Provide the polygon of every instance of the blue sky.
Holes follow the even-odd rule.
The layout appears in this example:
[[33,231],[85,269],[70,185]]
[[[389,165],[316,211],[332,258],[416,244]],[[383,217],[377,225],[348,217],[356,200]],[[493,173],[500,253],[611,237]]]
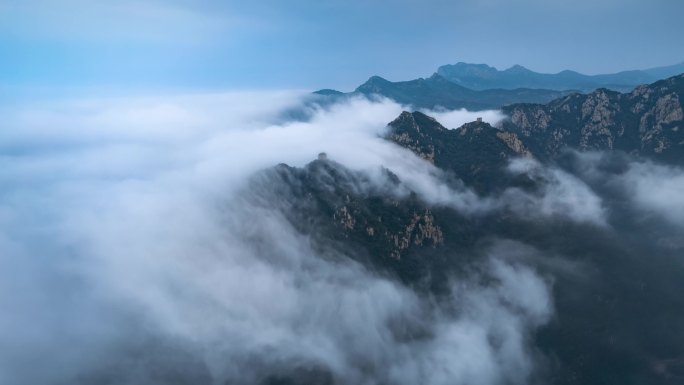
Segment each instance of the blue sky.
[[172,0],[162,1],[94,0],[0,0],[0,86],[5,90],[58,90],[88,88],[116,90],[180,89],[333,88],[349,90],[375,73],[395,81],[430,75],[439,65],[461,61],[486,63],[502,69],[518,63],[537,71],[550,72],[572,69],[587,73],[598,73],[671,64],[684,61],[682,49],[684,2],[679,0],[374,0],[266,0],[256,1]]

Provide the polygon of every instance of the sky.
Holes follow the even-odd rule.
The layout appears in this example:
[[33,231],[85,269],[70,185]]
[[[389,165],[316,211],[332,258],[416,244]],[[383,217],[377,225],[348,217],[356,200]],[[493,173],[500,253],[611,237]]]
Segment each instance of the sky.
[[677,0],[388,0],[263,0],[259,1],[175,0],[158,1],[102,0],[0,0],[0,88],[5,94],[93,89],[129,92],[138,90],[311,89],[330,88],[349,90],[376,74],[395,81],[430,76],[440,65],[458,62],[488,63],[502,70],[517,63],[542,73],[571,69],[590,74],[674,64],[684,61],[684,54],[678,48],[684,35],[684,2]]

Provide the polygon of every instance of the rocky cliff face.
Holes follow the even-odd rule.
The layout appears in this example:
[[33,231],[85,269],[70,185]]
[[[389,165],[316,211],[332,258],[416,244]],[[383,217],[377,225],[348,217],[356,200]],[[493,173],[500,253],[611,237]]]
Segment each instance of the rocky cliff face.
[[420,157],[434,164],[435,160],[435,135],[446,130],[442,125],[433,118],[421,113],[414,113],[404,112],[389,125],[393,128],[388,135],[388,139],[412,151]]
[[563,148],[575,148],[581,150],[619,150],[628,153],[674,163],[684,160],[683,104],[684,92],[684,74],[675,77],[637,88],[632,92],[623,94],[603,89],[584,95],[576,94],[559,99],[546,105],[522,104],[509,106],[502,109],[511,117],[502,124],[502,129],[518,134],[536,155],[547,158],[556,157]]
[[531,153],[515,133],[501,130],[483,122],[468,123],[457,129],[447,129],[434,119],[419,112],[405,112],[389,124],[391,128],[387,138],[408,149],[442,169],[453,173],[467,184],[482,192],[487,192],[502,186],[511,177],[503,169],[510,159],[517,157],[530,157]]
[[[318,159],[301,168],[295,168],[283,165],[264,171],[253,178],[250,189],[260,193],[250,198],[269,208],[276,207],[301,232],[313,235],[313,242],[323,248],[354,250],[348,254],[355,255],[362,262],[396,269],[401,277],[403,266],[414,262],[404,260],[406,256],[424,249],[437,249],[445,243],[445,235],[441,225],[445,218],[455,218],[451,213],[442,217],[443,209],[434,209],[410,192],[402,192],[400,179],[385,169],[381,180],[371,181],[365,174],[352,171],[332,160]],[[429,267],[429,261],[425,261],[425,266]],[[408,273],[415,274],[407,268]]]

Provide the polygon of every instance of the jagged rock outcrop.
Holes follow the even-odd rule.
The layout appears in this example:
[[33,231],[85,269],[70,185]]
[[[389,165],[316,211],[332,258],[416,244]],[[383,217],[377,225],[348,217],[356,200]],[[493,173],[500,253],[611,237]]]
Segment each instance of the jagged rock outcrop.
[[649,85],[641,86],[629,93],[622,94],[604,89],[600,89],[587,95],[575,94],[554,101],[546,105],[526,104],[513,105],[503,108],[510,118],[501,124],[503,129],[517,134],[536,156],[544,158],[554,158],[565,148],[574,148],[580,150],[618,150],[671,163],[684,161],[684,115],[683,111],[684,91],[684,74]]
[[261,199],[261,205],[272,207],[276,203],[291,223],[303,232],[322,235],[326,239],[333,239],[363,250],[377,258],[387,257],[398,260],[416,248],[436,248],[444,243],[444,236],[439,219],[431,208],[413,194],[393,195],[392,191],[399,191],[400,180],[386,169],[381,180],[370,180],[366,174],[354,172],[331,160],[319,158],[300,169],[282,165],[262,172],[252,180],[252,189],[261,193],[255,199]]
[[487,192],[506,183],[510,176],[503,170],[510,158],[531,156],[531,153],[515,133],[503,131],[484,122],[476,122],[468,123],[457,129],[447,129],[434,119],[420,112],[403,112],[400,116],[389,124],[390,128],[388,139],[408,149],[442,169],[452,172],[467,184],[482,192]]
[[435,158],[435,148],[434,141],[436,132],[447,130],[442,125],[433,118],[421,113],[413,113],[404,112],[389,125],[393,128],[388,134],[388,139],[412,151],[420,157],[434,164]]
[[444,241],[442,229],[435,223],[435,218],[429,209],[425,209],[423,214],[414,213],[405,227],[399,232],[394,234],[384,233],[393,243],[394,247],[390,253],[391,256],[398,259],[401,258],[402,252],[413,245],[417,246],[430,245],[433,247],[443,244]]

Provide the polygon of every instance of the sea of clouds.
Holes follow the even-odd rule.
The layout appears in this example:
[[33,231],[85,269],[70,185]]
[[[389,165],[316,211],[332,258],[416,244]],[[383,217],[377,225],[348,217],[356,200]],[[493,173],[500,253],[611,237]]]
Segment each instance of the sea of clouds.
[[[435,167],[383,138],[388,124],[406,107],[385,99],[354,98],[327,106],[306,102],[310,96],[296,92],[239,92],[218,94],[76,100],[28,103],[1,108],[4,122],[0,142],[0,280],[0,383],[70,384],[77,383],[233,383],[256,384],[283,377],[354,384],[493,384],[526,382],[535,370],[536,354],[529,342],[530,334],[554,315],[550,281],[506,248],[492,248],[470,278],[453,282],[449,301],[434,301],[388,278],[378,276],[350,259],[324,259],[313,249],[306,234],[298,233],[280,213],[245,204],[239,197],[253,173],[280,163],[303,167],[321,152],[354,171],[375,175],[380,167],[387,167],[427,203],[450,206],[470,215],[507,209],[525,217],[557,217],[601,227],[611,226],[604,203],[586,182],[557,167],[545,167],[530,159],[514,161],[509,167],[511,173],[528,173],[547,182],[545,190],[536,195],[513,189],[495,197],[481,197],[466,187],[455,190]],[[683,226],[682,170],[646,163],[634,163],[612,181],[628,189],[636,206]],[[450,128],[482,116],[493,124],[504,118],[499,112],[427,111]],[[589,182],[599,173],[588,159],[582,173]],[[292,109],[306,109],[303,120],[290,118]]]

